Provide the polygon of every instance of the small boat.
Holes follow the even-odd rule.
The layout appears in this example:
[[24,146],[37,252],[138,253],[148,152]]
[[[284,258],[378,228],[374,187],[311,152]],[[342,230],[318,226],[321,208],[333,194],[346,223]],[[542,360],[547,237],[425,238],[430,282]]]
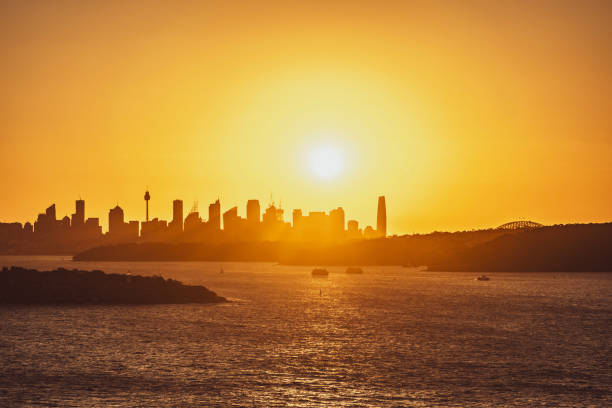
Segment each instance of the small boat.
[[480,275],[482,276],[478,276],[475,280],[482,281],[488,281],[491,279],[485,275]]
[[348,267],[345,272],[345,273],[350,274],[363,274],[363,269],[359,267]]
[[330,273],[326,270],[328,269],[320,268],[316,268],[312,270],[312,276],[328,276],[329,274]]

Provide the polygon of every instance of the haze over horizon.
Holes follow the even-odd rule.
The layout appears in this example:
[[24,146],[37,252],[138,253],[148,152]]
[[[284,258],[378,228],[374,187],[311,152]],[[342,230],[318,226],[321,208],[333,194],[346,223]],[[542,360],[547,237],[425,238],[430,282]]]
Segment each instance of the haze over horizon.
[[3,52],[0,81],[4,96],[0,102],[0,170],[4,176],[0,221],[31,221],[51,203],[56,203],[59,217],[74,211],[74,199],[85,198],[87,217],[99,217],[106,230],[109,209],[119,203],[129,219],[144,220],[143,192],[151,191],[151,217],[171,219],[173,198],[184,199],[186,213],[196,199],[202,210],[219,197],[223,210],[237,205],[243,217],[247,199],[282,201],[287,221],[293,208],[327,211],[341,205],[363,227],[376,224],[376,197],[386,195],[389,234],[489,228],[523,217],[545,224],[610,221],[612,162],[611,80],[612,64],[612,3],[604,1],[441,2],[314,2],[171,2],[67,1],[59,3],[4,1],[0,6],[0,42]]

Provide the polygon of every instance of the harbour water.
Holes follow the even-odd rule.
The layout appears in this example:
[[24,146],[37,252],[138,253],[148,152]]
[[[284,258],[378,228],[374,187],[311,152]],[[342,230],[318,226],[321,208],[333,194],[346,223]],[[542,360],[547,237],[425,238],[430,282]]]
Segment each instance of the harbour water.
[[175,406],[335,407],[474,406],[548,406],[553,407],[612,406],[612,273],[494,273],[489,281],[476,281],[477,273],[445,273],[398,267],[364,267],[364,275],[344,274],[344,268],[331,267],[326,278],[311,277],[311,267],[285,266],[261,263],[77,263],[61,257],[4,257],[0,257],[0,266],[17,265],[39,269],[74,268],[146,275],[160,275],[192,284],[201,284],[233,301],[218,305],[90,306],[0,306],[0,406],[90,407]]

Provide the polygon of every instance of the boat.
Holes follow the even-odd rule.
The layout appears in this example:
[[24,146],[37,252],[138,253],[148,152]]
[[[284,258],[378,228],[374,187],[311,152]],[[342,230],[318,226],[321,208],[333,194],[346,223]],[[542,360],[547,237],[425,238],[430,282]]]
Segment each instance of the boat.
[[329,274],[330,273],[326,270],[328,269],[320,268],[316,268],[312,270],[312,276],[328,276]]
[[360,267],[348,267],[345,272],[345,273],[350,274],[363,274],[363,269]]
[[482,276],[478,276],[475,280],[482,281],[488,281],[491,279],[485,275],[480,275]]

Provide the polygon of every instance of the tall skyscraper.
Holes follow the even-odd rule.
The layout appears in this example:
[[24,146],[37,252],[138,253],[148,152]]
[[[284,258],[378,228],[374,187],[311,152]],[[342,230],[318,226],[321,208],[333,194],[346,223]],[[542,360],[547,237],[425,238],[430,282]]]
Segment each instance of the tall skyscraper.
[[256,225],[260,223],[260,215],[261,211],[260,208],[260,204],[258,200],[248,200],[247,205],[247,220],[248,224],[252,225]]
[[220,230],[221,226],[221,215],[220,204],[219,200],[216,200],[216,202],[209,205],[209,217],[208,222],[209,226],[216,230]]
[[235,232],[238,225],[240,219],[238,216],[238,208],[235,206],[223,213],[223,226],[225,231],[230,232]]
[[334,233],[339,233],[344,231],[345,225],[345,215],[344,211],[342,207],[339,207],[335,209],[330,211],[329,216],[330,220],[331,228]]
[[386,237],[387,233],[387,224],[386,209],[385,196],[379,196],[378,200],[377,221],[377,225],[376,230],[379,236]]
[[76,205],[76,210],[74,214],[72,214],[72,218],[71,225],[73,228],[76,227],[80,227],[84,226],[85,222],[85,201],[83,200],[76,200],[75,207]]
[[173,217],[172,224],[175,229],[181,231],[183,231],[183,201],[178,199],[173,201]]
[[53,204],[47,208],[45,212],[46,215],[50,221],[55,222],[56,220],[56,209],[55,204]]
[[301,226],[302,216],[303,218],[302,210],[300,209],[294,209],[292,214],[293,224],[293,228],[295,229],[299,229]]
[[112,235],[117,235],[123,233],[124,223],[124,213],[122,209],[118,205],[109,211],[109,233]]

